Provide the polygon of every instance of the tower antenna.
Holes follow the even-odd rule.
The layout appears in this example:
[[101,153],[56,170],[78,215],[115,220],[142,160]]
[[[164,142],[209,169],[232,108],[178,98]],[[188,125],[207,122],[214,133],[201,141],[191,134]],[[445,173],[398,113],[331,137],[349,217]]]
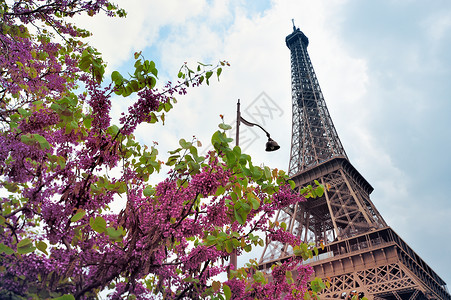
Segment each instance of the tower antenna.
[[296,29],[294,22],[294,19],[292,19],[293,27],[293,31],[297,30]]

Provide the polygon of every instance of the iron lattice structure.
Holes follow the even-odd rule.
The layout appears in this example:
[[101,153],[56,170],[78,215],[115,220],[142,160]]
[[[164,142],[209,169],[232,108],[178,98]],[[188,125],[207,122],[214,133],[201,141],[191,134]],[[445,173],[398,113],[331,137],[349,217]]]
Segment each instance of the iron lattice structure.
[[[276,216],[278,222],[285,222],[289,231],[298,236],[305,242],[324,243],[325,247],[315,259],[305,262],[313,266],[317,277],[330,278],[331,287],[322,293],[321,299],[342,299],[353,292],[362,292],[369,299],[451,299],[444,282],[386,223],[370,199],[373,188],[351,164],[340,141],[329,113],[307,51],[308,39],[300,30],[293,27],[293,33],[287,36],[286,43],[291,52],[291,75],[293,115],[291,152],[289,164],[289,173],[297,188],[320,183],[327,188],[322,197],[300,202],[280,210]],[[260,262],[260,269],[269,269],[274,262],[288,260],[294,253],[290,245],[267,240]]]
[[293,114],[292,123],[292,142],[289,166],[289,175],[292,176],[308,168],[319,164],[333,157],[341,157],[348,158],[338,136],[329,113],[308,53],[307,48],[309,42],[307,37],[298,29],[294,29],[294,32],[286,37],[286,44],[291,52],[291,75],[292,97],[292,110]]

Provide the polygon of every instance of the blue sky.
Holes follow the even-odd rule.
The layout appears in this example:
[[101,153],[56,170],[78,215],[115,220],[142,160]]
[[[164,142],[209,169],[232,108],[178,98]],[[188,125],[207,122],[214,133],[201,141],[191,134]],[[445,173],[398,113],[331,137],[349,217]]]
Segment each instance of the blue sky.
[[[109,64],[109,70],[127,70],[134,51],[143,50],[146,57],[156,61],[161,80],[174,80],[180,66],[186,61],[215,63],[220,60],[229,60],[232,66],[224,70],[221,82],[190,90],[169,115],[165,126],[142,127],[137,134],[145,142],[159,141],[160,154],[177,147],[178,139],[196,136],[206,145],[220,120],[218,115],[222,113],[231,124],[234,120],[237,101],[239,97],[248,119],[256,121],[255,109],[266,100],[278,106],[277,114],[266,118],[266,128],[282,147],[277,153],[266,153],[261,150],[266,142],[263,134],[247,131],[248,137],[255,133],[255,142],[245,147],[258,163],[286,170],[288,165],[291,131],[290,58],[284,39],[292,31],[291,18],[310,39],[308,50],[333,121],[351,162],[375,188],[371,198],[387,222],[447,283],[451,285],[451,224],[451,202],[447,194],[450,186],[451,106],[451,1],[427,1],[393,0],[369,1],[334,0],[324,1],[208,1],[196,0],[174,1],[135,1],[118,1],[129,13],[126,20],[110,20],[103,18],[87,22],[85,27],[95,33],[91,41],[104,55]],[[126,106],[118,98],[114,108],[118,112]],[[269,100],[260,98],[263,91]]]

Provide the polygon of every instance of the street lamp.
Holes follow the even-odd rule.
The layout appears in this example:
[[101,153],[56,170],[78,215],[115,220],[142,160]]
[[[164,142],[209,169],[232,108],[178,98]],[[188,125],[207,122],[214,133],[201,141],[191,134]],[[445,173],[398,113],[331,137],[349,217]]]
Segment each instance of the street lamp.
[[[236,146],[239,146],[239,129],[240,123],[242,123],[250,127],[256,126],[263,130],[268,138],[265,151],[269,152],[278,150],[280,147],[277,142],[272,139],[271,138],[269,133],[261,126],[257,124],[249,122],[242,117],[241,118],[240,105],[240,101],[238,98],[237,106],[236,137]],[[234,249],[231,255],[231,259],[230,263],[236,270],[237,262],[237,258],[236,249]]]
[[279,149],[280,147],[277,142],[276,142],[272,139],[271,138],[269,133],[261,126],[255,123],[252,123],[246,120],[242,117],[241,118],[240,107],[240,101],[238,98],[237,106],[236,137],[236,144],[238,147],[239,143],[239,129],[240,123],[242,123],[250,127],[256,126],[263,130],[268,138],[268,142],[266,143],[266,147],[265,151],[275,151]]

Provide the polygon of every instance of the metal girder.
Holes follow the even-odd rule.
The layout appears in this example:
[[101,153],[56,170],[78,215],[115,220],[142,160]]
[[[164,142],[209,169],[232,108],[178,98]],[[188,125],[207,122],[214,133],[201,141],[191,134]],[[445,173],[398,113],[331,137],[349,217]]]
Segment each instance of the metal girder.
[[361,270],[335,276],[330,278],[330,288],[324,291],[320,296],[321,299],[331,299],[338,298],[345,294],[348,295],[354,292],[362,293],[369,299],[391,299],[393,298],[401,300],[414,299],[422,295],[421,288],[415,281],[409,273],[404,271],[402,266],[395,263],[380,266],[376,266]]

